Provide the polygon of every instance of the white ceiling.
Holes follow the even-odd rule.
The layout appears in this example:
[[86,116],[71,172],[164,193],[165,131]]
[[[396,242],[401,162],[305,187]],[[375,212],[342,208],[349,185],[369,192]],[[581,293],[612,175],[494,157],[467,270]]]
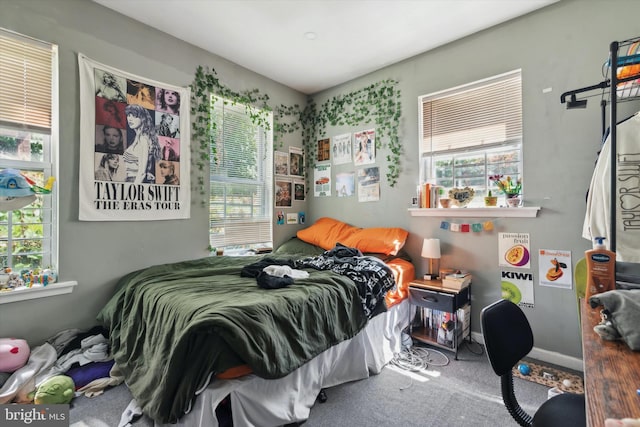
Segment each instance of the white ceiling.
[[[312,94],[345,82],[386,66],[554,3],[560,0],[92,0],[98,3],[222,57],[306,94]],[[314,31],[316,38],[311,40],[304,35]]]

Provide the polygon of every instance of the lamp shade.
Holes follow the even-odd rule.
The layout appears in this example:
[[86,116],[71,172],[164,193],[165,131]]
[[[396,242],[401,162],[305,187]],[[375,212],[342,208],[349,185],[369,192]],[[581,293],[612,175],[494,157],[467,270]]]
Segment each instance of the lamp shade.
[[441,258],[440,243],[440,239],[431,238],[433,239],[424,239],[421,256],[424,258],[439,259]]

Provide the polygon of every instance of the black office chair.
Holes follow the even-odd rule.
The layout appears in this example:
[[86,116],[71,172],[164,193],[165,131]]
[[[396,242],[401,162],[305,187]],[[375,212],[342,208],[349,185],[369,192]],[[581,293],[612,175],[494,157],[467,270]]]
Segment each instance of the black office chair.
[[559,394],[545,401],[532,417],[520,407],[515,395],[512,370],[517,363],[530,352],[533,347],[533,334],[529,323],[525,315],[517,305],[507,300],[502,299],[484,308],[481,313],[481,326],[487,354],[493,370],[501,379],[501,389],[504,403],[510,414],[521,427],[586,427],[585,399],[583,395],[568,393]]

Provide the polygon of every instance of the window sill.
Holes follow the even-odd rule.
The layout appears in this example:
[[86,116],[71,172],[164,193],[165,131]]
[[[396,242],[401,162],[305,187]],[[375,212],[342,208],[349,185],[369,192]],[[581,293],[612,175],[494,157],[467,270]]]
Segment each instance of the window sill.
[[0,304],[40,298],[71,293],[74,287],[78,285],[77,281],[67,281],[65,282],[60,282],[45,286],[35,287],[9,291],[4,292],[0,292]]
[[478,218],[515,217],[523,218],[528,217],[536,217],[541,207],[525,207],[511,208],[489,207],[483,208],[410,208],[408,209],[411,216],[438,217],[471,218]]

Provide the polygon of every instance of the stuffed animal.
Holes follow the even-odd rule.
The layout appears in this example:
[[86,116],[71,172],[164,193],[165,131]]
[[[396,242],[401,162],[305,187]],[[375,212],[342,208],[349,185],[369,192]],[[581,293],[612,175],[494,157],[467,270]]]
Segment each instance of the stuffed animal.
[[34,404],[67,404],[71,402],[74,397],[75,385],[71,377],[64,375],[57,375],[47,379],[39,385],[35,393],[34,400]]
[[0,338],[0,372],[12,373],[21,368],[27,363],[30,355],[30,349],[28,344],[24,339],[10,338]]

